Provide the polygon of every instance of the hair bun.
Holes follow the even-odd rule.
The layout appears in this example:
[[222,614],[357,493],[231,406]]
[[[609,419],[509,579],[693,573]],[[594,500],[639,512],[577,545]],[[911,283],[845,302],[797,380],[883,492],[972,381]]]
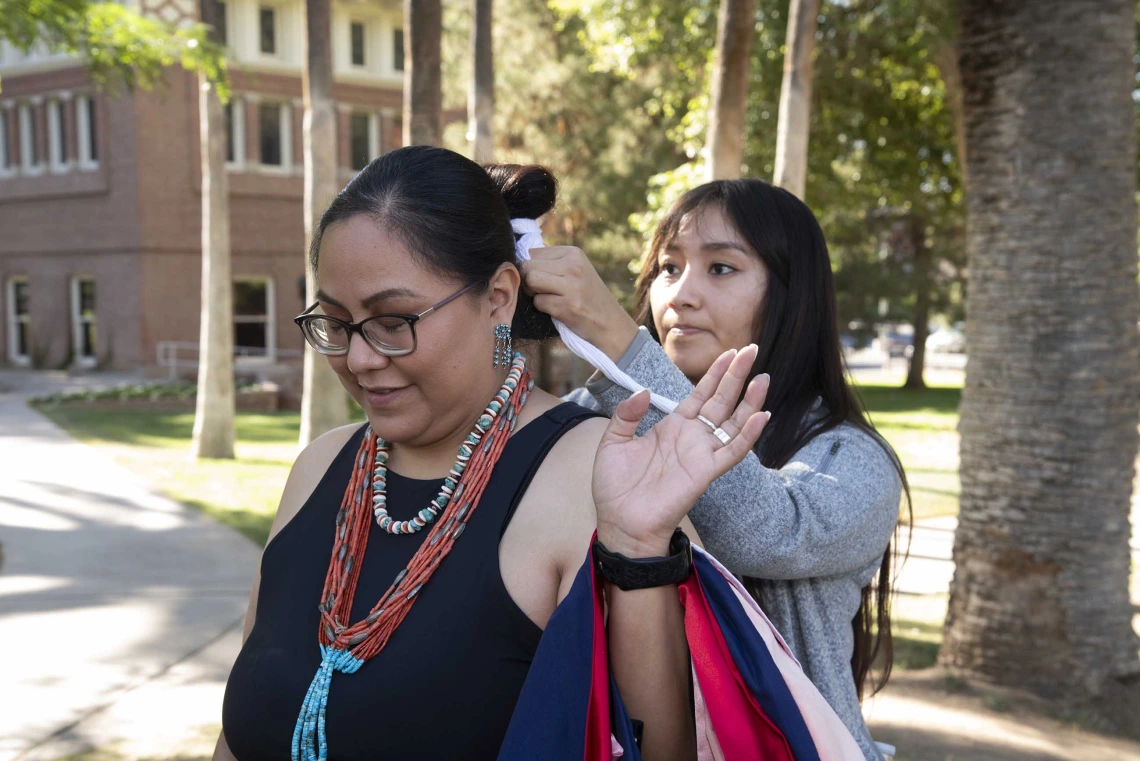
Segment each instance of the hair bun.
[[483,166],[503,197],[511,218],[537,219],[554,208],[557,195],[557,182],[549,170],[539,165],[491,164]]

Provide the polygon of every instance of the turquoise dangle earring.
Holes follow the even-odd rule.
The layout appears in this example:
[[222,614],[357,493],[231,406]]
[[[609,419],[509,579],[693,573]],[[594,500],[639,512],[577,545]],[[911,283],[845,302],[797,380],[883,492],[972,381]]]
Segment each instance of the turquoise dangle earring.
[[496,326],[494,331],[496,340],[493,363],[493,367],[508,366],[513,359],[512,348],[512,339],[510,326],[505,323],[501,323]]

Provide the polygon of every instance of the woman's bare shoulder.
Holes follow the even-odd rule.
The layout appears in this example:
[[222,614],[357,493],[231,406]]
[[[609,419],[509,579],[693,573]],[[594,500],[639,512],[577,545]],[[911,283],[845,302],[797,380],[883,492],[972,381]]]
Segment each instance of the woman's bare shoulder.
[[329,431],[316,438],[300,452],[290,471],[269,536],[270,541],[295,516],[312,494],[335,458],[356,432],[360,431],[361,423],[352,423]]

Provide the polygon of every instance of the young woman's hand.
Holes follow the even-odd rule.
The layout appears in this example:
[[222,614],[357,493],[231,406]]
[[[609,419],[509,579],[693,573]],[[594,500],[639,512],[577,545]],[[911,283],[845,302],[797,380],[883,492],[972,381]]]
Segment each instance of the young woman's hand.
[[599,348],[616,363],[637,336],[638,326],[617,301],[581,249],[567,246],[530,249],[531,261],[521,264],[524,288],[532,295],[537,309],[564,323],[575,333]]
[[[620,404],[599,444],[593,471],[593,493],[597,514],[599,540],[610,550],[632,557],[665,556],[674,529],[712,482],[747,457],[771,416],[761,410],[768,388],[768,376],[755,377],[740,403],[736,404],[757,354],[753,344],[738,353],[731,349],[716,360],[688,398],[640,438],[635,432],[649,405],[649,394],[643,391]],[[729,443],[723,445],[699,414],[731,436]]]

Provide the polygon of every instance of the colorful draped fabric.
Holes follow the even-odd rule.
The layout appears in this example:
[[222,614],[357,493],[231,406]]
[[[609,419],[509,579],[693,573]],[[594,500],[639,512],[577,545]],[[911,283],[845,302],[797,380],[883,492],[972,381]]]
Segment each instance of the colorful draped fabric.
[[[694,547],[694,573],[678,588],[693,668],[698,748],[701,761],[863,761],[864,756],[836,714],[809,681],[777,632],[736,579],[708,554]],[[630,718],[617,691],[609,665],[604,621],[602,583],[588,555],[569,593],[549,620],[522,690],[499,755],[499,761],[522,761],[540,757],[549,761],[641,761]]]

